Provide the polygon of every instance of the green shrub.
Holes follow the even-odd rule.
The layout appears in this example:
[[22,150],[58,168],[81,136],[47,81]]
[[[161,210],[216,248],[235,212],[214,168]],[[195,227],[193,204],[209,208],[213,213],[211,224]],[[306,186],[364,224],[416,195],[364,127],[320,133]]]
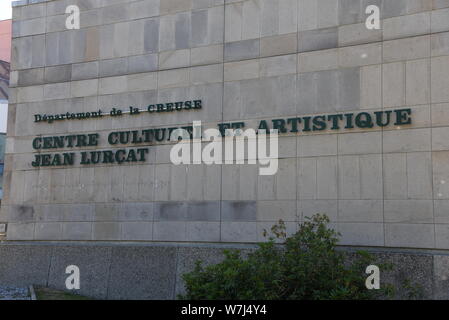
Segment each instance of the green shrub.
[[[282,221],[271,229],[274,236],[270,237],[268,242],[259,244],[259,248],[245,257],[237,250],[224,250],[225,259],[219,264],[203,267],[201,262],[197,262],[195,269],[191,272],[183,275],[186,287],[186,294],[179,299],[200,300],[310,300],[333,299],[373,299],[391,292],[391,286],[385,286],[384,290],[366,290],[365,282],[368,275],[364,272],[367,266],[373,263],[373,258],[367,252],[358,252],[356,257],[352,263],[348,263],[343,252],[336,250],[339,234],[326,226],[330,220],[324,215],[316,215],[299,226],[299,231],[290,237],[286,237],[285,225]],[[276,238],[283,240],[282,246],[276,244]]]

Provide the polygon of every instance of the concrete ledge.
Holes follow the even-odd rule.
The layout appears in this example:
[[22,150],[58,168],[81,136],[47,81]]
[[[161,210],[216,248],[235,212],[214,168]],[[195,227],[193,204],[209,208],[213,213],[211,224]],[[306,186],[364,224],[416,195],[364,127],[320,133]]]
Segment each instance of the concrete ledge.
[[[66,277],[65,270],[68,265],[78,265],[81,275],[81,290],[77,293],[99,299],[133,299],[166,300],[175,299],[178,294],[185,293],[181,275],[193,269],[196,261],[201,260],[208,264],[219,263],[223,257],[223,249],[230,248],[241,249],[244,254],[254,250],[255,246],[242,244],[230,245],[211,244],[117,243],[18,243],[0,243],[0,285],[9,285],[20,286],[39,285],[64,290]],[[393,262],[396,267],[394,272],[382,274],[381,281],[392,282],[398,289],[402,286],[404,279],[409,279],[421,286],[424,299],[449,299],[449,252],[440,251],[416,252],[400,249],[359,248],[371,252],[379,263]],[[341,247],[347,252],[350,260],[356,248]],[[399,298],[408,298],[400,293]]]

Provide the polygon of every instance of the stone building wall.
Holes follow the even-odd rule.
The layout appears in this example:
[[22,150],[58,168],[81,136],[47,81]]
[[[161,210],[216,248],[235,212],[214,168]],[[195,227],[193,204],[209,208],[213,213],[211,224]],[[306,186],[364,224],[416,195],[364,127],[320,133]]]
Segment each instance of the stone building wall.
[[[289,232],[294,232],[298,221],[318,212],[328,214],[335,228],[342,233],[342,244],[349,245],[449,249],[449,25],[449,0],[143,0],[55,0],[50,1],[22,1],[13,9],[13,40],[5,179],[5,195],[0,215],[0,222],[7,223],[7,240],[127,241],[252,243],[263,239],[263,231],[280,219],[286,221]],[[145,163],[86,166],[81,165],[34,168],[31,163],[38,152],[31,145],[36,137],[100,133],[100,145],[75,151],[112,149],[107,140],[109,132],[192,125],[193,120],[201,120],[205,127],[216,127],[218,123],[245,122],[248,127],[254,127],[263,119],[288,119],[305,116],[387,111],[410,108],[412,123],[408,125],[304,132],[287,132],[281,135],[279,170],[275,176],[260,176],[256,165],[171,165],[169,157],[171,146],[165,142],[151,143]],[[76,121],[35,122],[34,115],[111,109],[187,100],[202,100],[202,110],[168,113],[159,113]],[[365,8],[372,3],[381,7],[382,29],[367,31]],[[81,30],[67,30],[65,9],[69,4],[78,4],[81,10]]]

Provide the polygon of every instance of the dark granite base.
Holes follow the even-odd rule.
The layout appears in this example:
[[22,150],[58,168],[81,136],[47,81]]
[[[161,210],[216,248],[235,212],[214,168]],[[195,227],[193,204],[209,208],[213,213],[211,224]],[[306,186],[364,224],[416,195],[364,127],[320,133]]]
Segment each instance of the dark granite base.
[[[247,252],[252,250],[254,246],[235,245],[165,244],[128,243],[124,244],[98,243],[0,243],[0,286],[14,286],[43,285],[58,289],[65,289],[66,267],[70,265],[76,265],[80,268],[81,278],[81,289],[77,293],[99,299],[175,299],[177,295],[184,292],[181,275],[186,272],[192,270],[197,260],[201,260],[207,263],[217,263],[223,258],[222,252],[224,248],[239,248]],[[449,252],[418,252],[390,249],[364,249],[374,254],[378,263],[393,263],[396,267],[394,271],[381,274],[381,281],[392,283],[399,289],[399,298],[408,299],[409,295],[402,291],[406,279],[411,280],[413,285],[419,285],[421,297],[427,299],[449,299]],[[353,248],[341,248],[348,251],[351,260]]]

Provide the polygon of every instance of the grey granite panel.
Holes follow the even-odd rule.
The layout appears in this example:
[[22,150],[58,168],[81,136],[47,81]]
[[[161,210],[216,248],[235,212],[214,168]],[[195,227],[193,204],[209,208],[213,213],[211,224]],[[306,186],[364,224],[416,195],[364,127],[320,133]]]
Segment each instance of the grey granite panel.
[[30,222],[35,221],[36,218],[35,213],[36,215],[35,209],[33,206],[21,205],[14,205],[16,206],[11,206],[9,215],[9,221],[12,222]]
[[260,39],[253,39],[251,40],[247,40],[235,42],[226,43],[225,48],[224,55],[225,61],[235,61],[254,58],[258,57],[260,53]]
[[150,19],[145,21],[144,28],[144,51],[147,53],[153,53],[158,51],[159,49],[159,19]]
[[360,72],[359,68],[348,68],[346,69],[321,71],[317,72],[305,73],[298,75],[298,114],[307,114],[324,113],[349,110],[356,110],[360,108]]
[[72,72],[72,66],[70,65],[63,65],[59,66],[49,67],[45,68],[45,73],[44,78],[47,83],[67,82],[71,80]]
[[301,52],[314,51],[334,48],[338,47],[338,28],[328,28],[326,29],[313,30],[307,31],[299,32],[298,37],[298,51]]
[[407,8],[408,2],[414,2],[416,1],[404,0],[383,0],[382,17],[384,19],[393,17],[403,15],[407,13]]
[[183,221],[187,220],[187,203],[183,202],[162,202],[154,204],[154,221]]
[[176,49],[185,49],[190,47],[190,13],[181,13],[183,14],[178,14],[177,17],[175,24],[175,43]]
[[18,85],[21,86],[26,86],[43,84],[44,80],[44,68],[38,68],[34,69],[29,69],[21,71],[18,71]]
[[49,277],[48,286],[54,288],[61,290],[66,290],[65,282],[69,274],[66,274],[66,267],[74,265],[80,268],[80,290],[75,293],[99,299],[105,299],[107,295],[107,289],[109,274],[109,268],[111,261],[112,247],[90,246],[82,246],[76,245],[74,246],[57,246],[53,248]]
[[99,68],[99,76],[102,77],[108,77],[122,75],[127,73],[128,69],[128,60],[125,56],[124,58],[120,58],[108,60],[104,60],[100,61]]
[[192,46],[195,47],[202,45],[207,44],[208,26],[208,11],[206,10],[199,10],[201,11],[196,11],[192,12]]
[[109,280],[108,299],[130,299],[149,300],[170,299],[174,299],[174,293],[176,274],[176,263],[177,247],[139,247],[114,247],[112,250],[112,261]]
[[128,72],[132,74],[133,73],[156,71],[158,66],[158,58],[157,54],[149,54],[145,55],[128,57]]
[[433,299],[443,300],[449,300],[449,256],[437,255],[433,255],[433,268],[434,266],[433,275]]
[[30,52],[26,53],[29,54],[32,52],[31,59],[31,66],[32,68],[43,67],[45,66],[45,58],[46,50],[45,35],[38,35],[32,37],[32,51]]
[[348,68],[346,69],[340,69],[338,74],[339,98],[339,110],[356,110],[360,108],[360,75],[359,68]]
[[32,284],[37,285],[46,285],[50,264],[52,250],[52,246],[20,245],[0,245],[0,285],[5,286],[28,286]]
[[99,64],[98,60],[93,62],[81,63],[72,65],[72,80],[83,80],[88,79],[97,78],[99,74]]
[[200,202],[188,203],[187,212],[187,216],[189,221],[220,221],[220,202],[216,201],[214,202]]
[[255,201],[226,201],[222,203],[222,213],[221,217],[222,221],[257,221],[257,206]]

